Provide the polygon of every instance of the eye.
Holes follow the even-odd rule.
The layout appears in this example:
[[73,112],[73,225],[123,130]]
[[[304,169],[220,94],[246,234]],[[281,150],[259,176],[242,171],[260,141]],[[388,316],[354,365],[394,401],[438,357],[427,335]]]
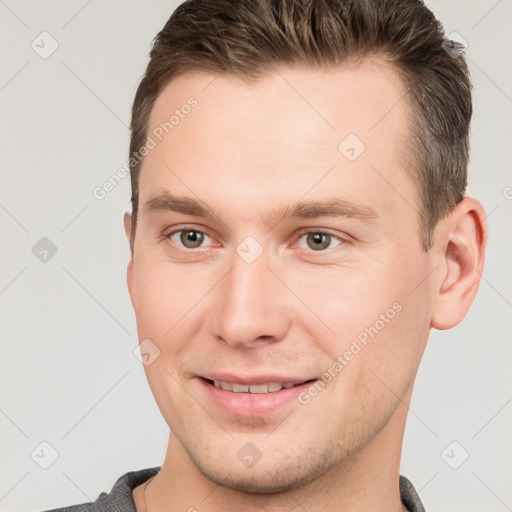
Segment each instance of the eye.
[[181,230],[170,233],[168,236],[173,242],[184,247],[188,249],[200,248],[204,241],[211,239],[210,237],[204,233],[200,231],[191,229]]
[[311,249],[315,251],[320,251],[338,246],[344,242],[340,238],[325,232],[319,231],[310,231],[305,233],[300,237],[298,245],[301,248],[307,248]]

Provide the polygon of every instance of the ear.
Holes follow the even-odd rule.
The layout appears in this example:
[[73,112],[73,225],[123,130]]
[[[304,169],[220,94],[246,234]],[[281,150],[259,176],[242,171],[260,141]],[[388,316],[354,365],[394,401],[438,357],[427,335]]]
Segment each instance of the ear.
[[[130,246],[130,260],[127,267],[127,283],[130,296],[132,296],[133,269],[133,246],[131,242],[131,214],[125,211],[123,218],[124,229],[126,237]],[[133,304],[133,298],[132,301]]]
[[473,198],[466,197],[443,219],[438,223],[436,240],[438,265],[441,270],[435,296],[431,326],[437,329],[447,329],[459,324],[468,311],[474,299],[482,276],[485,250],[487,239],[487,226],[485,220],[485,213],[481,204]]

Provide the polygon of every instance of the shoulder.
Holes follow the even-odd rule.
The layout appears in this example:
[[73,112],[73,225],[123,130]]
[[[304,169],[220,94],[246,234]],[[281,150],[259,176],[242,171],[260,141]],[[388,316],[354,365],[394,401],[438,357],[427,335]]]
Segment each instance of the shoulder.
[[400,475],[399,482],[401,501],[410,512],[426,512],[424,507],[416,490],[411,482],[404,476]]
[[94,502],[83,503],[45,511],[43,512],[136,512],[135,505],[133,501],[132,494],[133,489],[146,481],[157,473],[161,467],[153,467],[127,473],[118,478],[109,493],[102,492]]

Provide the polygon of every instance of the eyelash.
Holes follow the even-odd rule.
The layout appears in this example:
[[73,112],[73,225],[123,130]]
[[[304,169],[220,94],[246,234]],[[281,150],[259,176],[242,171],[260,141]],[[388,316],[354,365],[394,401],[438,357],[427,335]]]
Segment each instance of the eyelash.
[[[329,248],[316,251],[312,249],[309,249],[309,252],[317,253],[329,251],[346,243],[346,240],[325,230],[323,230],[316,228],[306,228],[301,230],[296,237],[297,242],[310,233],[327,235],[336,240],[341,242],[333,248]],[[190,231],[202,234],[209,238],[213,241],[213,238],[203,231],[190,227],[185,227],[171,232],[164,237],[167,239],[172,239],[173,235],[179,234],[183,232]],[[179,248],[188,251],[192,251],[204,248],[204,246],[200,246],[196,248],[188,248],[177,244]]]

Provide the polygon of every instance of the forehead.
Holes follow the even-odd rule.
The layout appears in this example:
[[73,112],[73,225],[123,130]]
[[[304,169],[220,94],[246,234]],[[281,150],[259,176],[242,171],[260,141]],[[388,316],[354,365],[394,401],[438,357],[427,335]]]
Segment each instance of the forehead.
[[409,129],[408,116],[409,108],[404,87],[396,70],[390,65],[376,59],[328,70],[280,67],[251,85],[234,76],[191,73],[177,77],[166,86],[157,99],[150,116],[148,136],[154,140],[155,146],[144,159],[139,185],[140,202],[164,188],[204,199],[217,199],[220,204],[237,206],[258,206],[271,202],[274,206],[284,196],[298,199],[307,192],[309,200],[338,189],[349,199],[362,199],[389,209],[389,199],[396,199],[396,207],[416,205],[418,200],[410,171],[404,168],[400,154]]

